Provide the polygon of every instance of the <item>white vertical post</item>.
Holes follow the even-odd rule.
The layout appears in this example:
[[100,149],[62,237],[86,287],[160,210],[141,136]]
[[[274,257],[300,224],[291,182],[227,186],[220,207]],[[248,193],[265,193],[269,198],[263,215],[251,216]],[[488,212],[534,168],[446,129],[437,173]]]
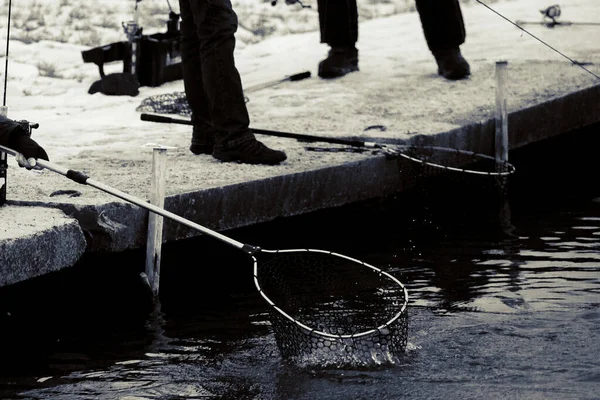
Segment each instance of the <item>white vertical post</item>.
[[[496,106],[495,129],[495,151],[496,169],[501,170],[500,166],[504,166],[504,162],[508,162],[509,145],[508,128],[508,115],[506,93],[507,71],[508,61],[496,61]],[[511,211],[509,203],[506,197],[506,193],[507,177],[501,177],[497,179],[498,189],[502,192],[503,200],[499,210],[499,219],[502,229],[509,235],[513,235],[515,228],[511,222]]]
[[[145,272],[152,290],[154,296],[158,296],[159,290],[161,253],[162,243],[163,217],[149,211],[148,230],[146,256],[146,265]],[[153,148],[153,166],[151,186],[150,203],[158,207],[164,208],[165,188],[166,162],[166,157],[167,149],[158,147]]]
[[496,61],[496,108],[495,141],[495,156],[497,164],[508,160],[508,152],[509,148],[508,135],[508,117],[506,95],[507,67],[507,61]]
[[[8,167],[7,162],[7,153],[0,151],[0,206],[6,203],[7,192],[7,171]],[[0,115],[7,118],[8,112],[8,107],[3,105],[4,106],[0,106]]]

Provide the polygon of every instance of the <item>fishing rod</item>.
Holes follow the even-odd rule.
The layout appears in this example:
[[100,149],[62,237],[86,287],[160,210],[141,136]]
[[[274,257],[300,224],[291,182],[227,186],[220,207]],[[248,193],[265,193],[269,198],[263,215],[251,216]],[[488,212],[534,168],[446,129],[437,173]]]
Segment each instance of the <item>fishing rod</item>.
[[[8,74],[10,31],[11,20],[12,0],[9,0],[8,9],[8,15],[7,30],[5,62],[4,84],[3,103],[0,111],[0,115],[6,117],[8,113],[8,109],[6,105],[7,89],[8,79],[7,81]],[[6,203],[7,175],[8,164],[6,152],[0,151],[0,206]]]
[[256,91],[281,84],[288,81],[292,82],[301,80],[306,79],[311,77],[311,72],[309,71],[302,72],[279,79],[259,84],[249,87],[243,91],[247,93]]
[[520,25],[529,24],[543,25],[549,28],[552,28],[556,26],[586,25],[600,25],[600,22],[582,22],[560,21],[556,20],[561,16],[561,9],[560,5],[556,4],[541,10],[540,11],[543,17],[543,21],[531,22],[533,21],[523,21],[517,20],[516,24]]
[[5,69],[3,102],[3,111],[6,112],[4,108],[6,108],[7,86],[8,69],[9,55],[9,45],[11,18],[12,0],[9,0],[8,16],[7,27],[6,52]]
[[139,27],[138,16],[138,4],[142,0],[135,0],[134,14],[133,21],[122,22],[122,26],[129,43],[129,47],[131,55],[130,59],[128,60],[129,64],[129,72],[135,77],[137,77],[137,63],[138,43],[141,36],[141,28]]
[[[355,147],[363,147],[384,149],[385,146],[372,142],[368,142],[364,141],[311,135],[269,130],[264,129],[250,128],[253,133],[271,136],[295,139],[301,142],[325,142],[335,144],[345,145]],[[152,114],[142,113],[140,117],[142,121],[165,123],[171,123],[187,125],[193,125],[193,121],[184,119],[167,117],[165,116]]]
[[[357,152],[368,149],[380,151],[387,157],[391,159],[401,157],[420,164],[451,171],[490,176],[508,176],[515,172],[514,166],[507,162],[498,164],[493,157],[471,151],[445,147],[398,144],[393,147],[387,144],[351,139],[338,138],[260,129],[250,128],[253,133],[257,134],[294,139],[301,142],[321,142],[351,146],[351,147],[342,151]],[[484,160],[493,161],[502,168],[498,171],[486,171],[467,169],[462,165],[449,165],[443,154],[463,157],[471,162]],[[141,120],[153,122],[174,123],[189,125],[194,125],[190,120],[172,118],[160,115],[141,113]],[[322,151],[329,151],[330,149],[324,148],[306,147],[307,150]],[[433,161],[432,154],[436,154],[436,161]],[[339,151],[337,149],[330,150]]]
[[[8,13],[7,30],[5,62],[4,82],[3,103],[0,109],[0,115],[4,117],[8,117],[8,108],[6,104],[8,80],[9,49],[10,39],[11,12],[12,8],[12,0],[9,0],[8,5]],[[7,175],[8,166],[7,155],[8,153],[0,147],[0,206],[6,203]],[[30,122],[25,120],[15,121],[20,124],[27,134],[31,136],[32,129],[37,129],[40,124]]]
[[514,22],[518,25],[542,25],[547,27],[552,28],[556,26],[566,26],[579,25],[596,26],[600,26],[600,22],[582,22],[560,21],[526,21],[518,20]]
[[[300,8],[312,8],[311,5],[305,5],[299,0],[285,0],[285,4],[288,5],[298,4],[302,7]],[[276,6],[278,2],[278,0],[272,0],[271,3],[272,6]]]
[[600,22],[582,22],[560,21],[556,20],[561,16],[561,10],[560,5],[557,4],[541,10],[540,11],[543,17],[543,21],[539,21],[535,22],[531,21],[524,21],[518,20],[514,22],[518,25],[532,24],[537,25],[543,25],[549,28],[553,28],[556,26],[586,25],[600,25]]
[[[539,38],[508,18],[481,1],[482,0],[475,0],[480,4],[499,16],[530,36],[568,60],[574,65],[578,66],[591,75],[600,80],[600,76],[596,74],[584,66],[585,63],[579,62],[569,57],[560,51]],[[558,14],[551,17],[550,18],[554,20],[560,13],[559,11]],[[549,9],[543,10],[545,13]]]

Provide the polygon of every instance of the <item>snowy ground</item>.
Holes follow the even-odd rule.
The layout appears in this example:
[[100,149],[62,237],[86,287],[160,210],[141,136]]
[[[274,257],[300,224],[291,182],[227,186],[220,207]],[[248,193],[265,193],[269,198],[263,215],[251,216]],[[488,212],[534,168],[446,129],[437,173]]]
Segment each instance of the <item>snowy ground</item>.
[[[327,52],[316,31],[287,35],[273,34],[253,44],[243,40],[236,51],[237,63],[245,88],[307,70],[313,73],[313,78],[250,93],[248,106],[253,127],[323,135],[389,140],[408,140],[414,133],[431,134],[446,131],[491,117],[494,111],[494,61],[509,60],[511,82],[508,87],[509,109],[516,109],[598,83],[599,80],[532,38],[477,2],[464,2],[463,11],[467,27],[467,42],[462,49],[472,68],[472,78],[458,82],[449,82],[437,76],[435,63],[425,44],[417,13],[411,12],[363,21],[359,28],[360,71],[337,80],[325,81],[316,77],[317,64]],[[304,150],[304,144],[289,139],[258,137],[267,144],[288,151],[288,160],[280,166],[252,166],[219,162],[208,156],[194,156],[189,153],[190,127],[184,125],[148,123],[140,120],[137,107],[147,96],[184,91],[181,80],[154,88],[142,87],[138,97],[89,95],[86,90],[99,77],[96,65],[83,63],[80,52],[91,48],[74,40],[63,41],[41,40],[12,40],[10,44],[7,93],[10,118],[29,120],[41,124],[33,135],[48,151],[52,162],[85,171],[97,179],[136,195],[147,197],[150,175],[151,151],[143,145],[154,143],[175,147],[169,151],[167,195],[338,164],[370,155],[339,153],[312,153]],[[12,168],[9,180],[9,199],[20,200],[85,202],[103,195],[92,189],[82,188],[48,171],[37,173]],[[534,25],[526,27],[537,36],[577,61],[593,63],[586,67],[599,74],[600,51],[597,26],[575,26],[550,29]],[[545,0],[507,0],[488,4],[511,20],[540,20],[539,9],[551,5]],[[563,7],[563,21],[600,21],[598,0],[573,0]],[[89,3],[76,5],[74,0],[38,0],[35,4],[48,16],[62,3],[67,16],[91,9]],[[14,0],[14,25],[24,27],[28,22],[21,20],[36,8],[24,8],[25,0]],[[393,4],[406,5],[406,1],[372,2],[375,14],[393,11]],[[266,2],[272,12],[316,14],[316,10],[300,10],[282,3],[273,8]],[[57,189],[77,189],[85,195],[70,199],[49,196]],[[115,34],[100,37],[98,44],[124,39],[119,26],[107,28]],[[364,131],[369,125],[386,125],[386,132]],[[106,68],[107,73],[121,71],[120,62]],[[124,4],[129,2],[102,0],[93,4]],[[73,39],[78,31],[71,31],[65,35]],[[149,7],[150,1],[142,1],[139,7]],[[168,13],[165,0],[160,12]],[[240,1],[238,11],[245,7]]]

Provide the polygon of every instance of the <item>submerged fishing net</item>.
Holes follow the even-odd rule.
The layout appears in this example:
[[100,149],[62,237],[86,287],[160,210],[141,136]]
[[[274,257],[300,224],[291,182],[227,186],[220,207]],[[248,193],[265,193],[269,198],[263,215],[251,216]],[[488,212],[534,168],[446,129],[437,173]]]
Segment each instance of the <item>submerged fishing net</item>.
[[418,206],[411,209],[410,229],[415,240],[417,236],[429,237],[432,230],[439,231],[446,225],[456,228],[456,224],[473,218],[489,225],[494,225],[501,230],[510,227],[506,210],[510,179],[515,170],[514,166],[506,161],[498,161],[493,157],[483,154],[464,150],[441,147],[416,145],[398,147],[394,155],[397,160],[403,182],[407,185],[410,195]]
[[514,166],[506,161],[498,161],[493,157],[483,154],[464,150],[442,147],[413,145],[415,146],[401,146],[396,149],[390,150],[386,153],[397,159],[404,183],[424,200],[439,197],[440,193],[454,196],[458,193],[470,193],[483,201],[491,199],[495,201],[502,200],[507,196],[509,179],[515,171]]
[[408,328],[407,306],[408,296],[404,286],[393,276],[362,262],[339,254],[318,250],[299,250],[278,250],[270,260],[260,263],[258,270],[255,263],[255,283],[260,292],[271,305],[271,321],[277,344],[283,358],[300,366],[323,367],[332,366],[363,366],[393,363],[404,350],[407,344]]
[[504,190],[508,178],[515,170],[514,166],[506,161],[498,161],[493,157],[484,154],[463,150],[443,147],[411,145],[413,146],[401,146],[397,148],[397,154],[405,160],[408,160],[408,170],[414,178],[421,179],[426,177],[439,175],[440,173],[449,172],[457,173],[456,177],[463,179],[472,179],[478,176],[499,186],[500,189]]

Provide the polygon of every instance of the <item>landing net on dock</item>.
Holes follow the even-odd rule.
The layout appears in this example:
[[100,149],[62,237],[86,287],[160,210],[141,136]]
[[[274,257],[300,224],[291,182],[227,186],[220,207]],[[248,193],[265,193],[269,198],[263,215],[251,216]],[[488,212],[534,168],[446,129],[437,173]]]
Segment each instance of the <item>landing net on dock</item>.
[[175,92],[171,93],[160,94],[151,96],[144,99],[136,109],[136,111],[156,113],[159,114],[172,114],[186,116],[190,116],[192,112],[186,97],[185,92]]

